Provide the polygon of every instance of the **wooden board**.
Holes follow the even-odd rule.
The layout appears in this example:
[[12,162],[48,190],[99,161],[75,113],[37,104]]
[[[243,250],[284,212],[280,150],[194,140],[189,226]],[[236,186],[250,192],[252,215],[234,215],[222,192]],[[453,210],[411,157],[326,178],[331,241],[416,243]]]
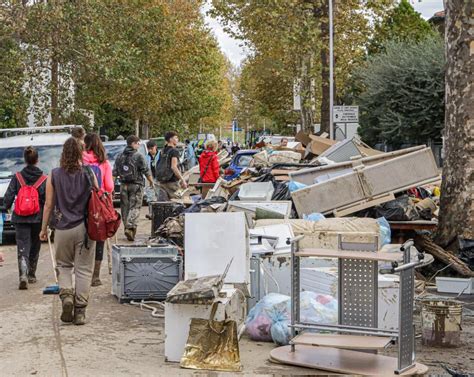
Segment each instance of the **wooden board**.
[[352,335],[342,334],[326,334],[304,333],[293,338],[291,342],[294,344],[303,345],[308,345],[328,347],[348,349],[371,350],[384,350],[391,342],[391,337],[371,336]]
[[[293,365],[315,369],[325,370],[344,374],[357,375],[395,376],[395,371],[397,368],[397,359],[392,357],[348,350],[325,347],[318,347],[299,345],[294,353],[291,352],[291,346],[284,346],[273,349],[270,354],[270,360],[285,364]],[[422,364],[417,363],[414,367],[400,374],[406,376],[427,373],[428,367]]]
[[403,259],[403,254],[395,252],[391,253],[381,252],[350,251],[343,251],[328,249],[303,249],[300,251],[295,253],[296,256],[301,257],[315,257],[334,258],[357,259],[371,260],[382,261],[399,261]]

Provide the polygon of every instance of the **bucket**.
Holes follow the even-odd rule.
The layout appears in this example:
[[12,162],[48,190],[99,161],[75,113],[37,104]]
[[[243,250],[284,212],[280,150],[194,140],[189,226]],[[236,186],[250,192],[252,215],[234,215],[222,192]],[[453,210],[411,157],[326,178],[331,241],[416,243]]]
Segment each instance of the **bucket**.
[[462,315],[462,303],[458,301],[438,299],[428,299],[421,302],[422,308],[421,314],[422,332],[422,344],[434,347],[458,347],[460,344],[460,339]]

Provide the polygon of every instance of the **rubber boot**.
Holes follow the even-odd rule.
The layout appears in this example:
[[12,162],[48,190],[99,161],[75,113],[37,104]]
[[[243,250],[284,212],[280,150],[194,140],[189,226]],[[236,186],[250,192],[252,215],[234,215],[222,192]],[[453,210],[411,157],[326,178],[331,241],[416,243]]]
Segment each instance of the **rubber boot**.
[[101,262],[100,260],[96,260],[95,262],[94,269],[93,273],[91,286],[94,287],[102,285],[102,283],[100,279],[100,272]]
[[128,241],[134,241],[133,229],[129,228],[130,229],[125,229],[124,233]]
[[30,264],[28,272],[28,282],[31,284],[37,283],[36,274],[37,265],[39,257],[39,252],[38,254],[34,259],[30,260]]
[[86,307],[76,307],[74,313],[74,324],[77,325],[83,325],[86,323],[86,319],[85,315],[86,311]]
[[61,289],[60,292],[60,296],[62,303],[62,313],[60,318],[62,322],[69,323],[73,322],[74,318],[74,293],[72,289]]
[[19,265],[19,289],[22,290],[28,289],[28,266],[25,257],[20,257],[18,261]]

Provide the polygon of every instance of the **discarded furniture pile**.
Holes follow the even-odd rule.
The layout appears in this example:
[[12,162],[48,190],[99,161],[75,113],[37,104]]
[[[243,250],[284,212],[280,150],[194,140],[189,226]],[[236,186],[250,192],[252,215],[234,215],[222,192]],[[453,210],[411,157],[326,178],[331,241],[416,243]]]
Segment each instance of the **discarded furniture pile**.
[[[409,375],[425,373],[429,368],[416,362],[413,314],[421,270],[438,260],[408,239],[415,237],[420,229],[426,232],[436,227],[440,177],[430,148],[423,146],[387,153],[375,151],[355,138],[337,142],[318,136],[299,133],[294,144],[283,148],[263,146],[261,151],[255,154],[253,164],[232,181],[218,180],[203,198],[199,192],[199,175],[196,169],[186,172],[192,187],[177,200],[151,203],[151,227],[149,244],[140,246],[114,246],[113,262],[114,278],[113,292],[121,301],[149,299],[164,300],[165,358],[185,368],[240,372],[239,339],[244,334],[256,341],[272,341],[278,345],[268,357],[274,362],[348,374],[377,375]],[[380,354],[391,346],[397,347],[397,358]],[[222,152],[218,159],[224,164],[228,157]]]

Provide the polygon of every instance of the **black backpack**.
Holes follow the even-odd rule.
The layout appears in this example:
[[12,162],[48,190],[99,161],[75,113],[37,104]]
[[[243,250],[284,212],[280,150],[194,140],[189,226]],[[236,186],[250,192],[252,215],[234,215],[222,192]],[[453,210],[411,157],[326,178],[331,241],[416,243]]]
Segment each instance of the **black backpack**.
[[131,183],[137,180],[137,169],[135,163],[134,154],[124,154],[122,153],[119,158],[117,162],[117,171],[121,182],[127,183]]
[[164,149],[161,153],[160,158],[155,168],[156,175],[155,176],[157,181],[162,182],[170,182],[174,175],[174,173],[171,168],[171,159],[170,152],[170,148],[165,154]]

